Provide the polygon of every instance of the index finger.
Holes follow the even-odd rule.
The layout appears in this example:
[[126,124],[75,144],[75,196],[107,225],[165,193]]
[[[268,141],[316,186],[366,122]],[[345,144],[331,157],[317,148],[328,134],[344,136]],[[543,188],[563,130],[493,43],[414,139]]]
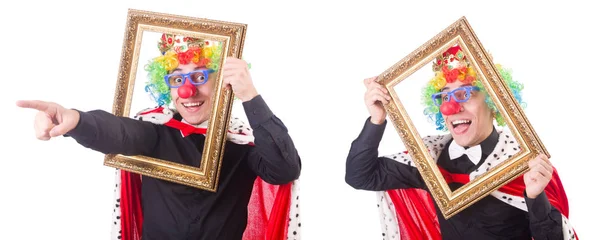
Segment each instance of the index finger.
[[246,61],[233,57],[227,57],[224,62],[223,67],[231,65],[247,65]]
[[228,56],[224,59],[227,61],[239,61],[242,59],[238,58],[232,56]]
[[543,162],[545,163],[545,167],[550,168],[549,170],[551,170],[552,166],[552,164],[549,159],[545,154],[541,154],[539,155],[542,161]]
[[37,110],[46,112],[48,109],[50,105],[49,103],[43,101],[35,100],[20,100],[18,101],[17,101],[16,105],[22,108],[28,108],[35,109]]
[[374,81],[377,77],[372,77],[370,78],[364,79],[364,81],[363,81],[365,86],[367,87],[370,83]]
[[544,162],[550,163],[548,158],[545,154],[541,153],[537,155],[536,158],[539,159]]

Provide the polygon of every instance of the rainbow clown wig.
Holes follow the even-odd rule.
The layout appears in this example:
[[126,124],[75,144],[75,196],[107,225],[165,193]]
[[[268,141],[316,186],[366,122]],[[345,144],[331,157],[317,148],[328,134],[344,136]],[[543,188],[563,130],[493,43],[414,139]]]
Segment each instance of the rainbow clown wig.
[[169,87],[165,82],[164,77],[175,69],[181,64],[188,64],[193,63],[201,67],[213,70],[216,72],[219,68],[220,59],[222,54],[222,47],[220,42],[212,41],[207,41],[195,38],[179,36],[170,34],[163,34],[158,44],[161,55],[149,61],[145,68],[148,73],[148,78],[145,89],[156,102],[159,106],[168,105],[172,101]]
[[[477,75],[475,69],[473,69],[459,45],[455,45],[442,54],[442,56],[438,56],[433,64],[433,70],[435,75],[422,90],[422,104],[425,106],[424,113],[431,121],[435,123],[437,130],[446,131],[448,130],[445,124],[440,108],[433,102],[432,95],[439,92],[448,83],[452,83],[458,80],[466,84],[471,84],[478,87],[485,95],[485,101],[488,107],[493,111],[496,122],[500,127],[506,124],[504,119],[491,99]],[[504,81],[506,82],[519,104],[524,108],[526,104],[522,102],[521,90],[523,89],[523,84],[513,80],[511,71],[496,63],[496,67],[499,71]]]

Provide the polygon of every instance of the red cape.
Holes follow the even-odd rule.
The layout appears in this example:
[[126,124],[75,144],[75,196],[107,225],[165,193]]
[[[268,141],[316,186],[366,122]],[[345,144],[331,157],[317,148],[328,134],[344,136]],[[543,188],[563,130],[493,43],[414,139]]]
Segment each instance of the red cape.
[[[248,206],[248,221],[246,229],[243,236],[243,240],[283,240],[287,239],[288,229],[289,213],[291,202],[291,197],[292,183],[281,185],[272,185],[265,182],[258,177],[255,181],[252,194]],[[120,202],[121,208],[121,235],[123,240],[141,240],[142,230],[143,215],[141,207],[141,175],[121,170],[121,197]]]
[[[396,189],[386,191],[394,205],[396,211],[399,224],[401,239],[441,239],[441,234],[438,220],[433,199],[427,191],[419,189]],[[568,219],[569,212],[568,200],[557,171],[554,169],[552,178],[545,189],[545,192],[552,206],[553,206]],[[522,197],[525,190],[525,185],[522,175],[499,189],[500,192],[517,196]],[[469,182],[469,176],[465,174],[452,174],[441,168],[440,169],[447,182],[457,182],[465,184]],[[578,239],[577,235],[575,234],[576,239]]]
[[[248,206],[248,220],[246,229],[243,235],[243,240],[286,240],[291,219],[289,215],[292,202],[292,186],[294,182],[283,185],[272,185],[257,177],[254,183],[252,194]],[[142,235],[143,214],[141,204],[141,176],[135,173],[119,170],[121,174],[120,179],[121,183],[120,188],[120,214],[121,240],[140,240]],[[206,129],[197,128],[173,119],[169,114],[164,114],[164,108],[160,107],[158,108],[140,112],[139,115],[154,114],[159,114],[161,117],[165,116],[163,124],[167,126],[181,130],[184,137],[190,134],[202,134],[206,133]],[[246,144],[253,146],[252,141]],[[243,133],[234,133],[244,135]]]

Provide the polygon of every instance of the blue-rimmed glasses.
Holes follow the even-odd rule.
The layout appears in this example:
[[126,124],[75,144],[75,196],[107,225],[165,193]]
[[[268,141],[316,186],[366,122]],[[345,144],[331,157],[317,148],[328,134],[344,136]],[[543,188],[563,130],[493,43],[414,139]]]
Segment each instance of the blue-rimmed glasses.
[[465,102],[469,100],[471,96],[471,92],[475,90],[479,92],[480,88],[476,86],[464,86],[455,89],[449,92],[441,92],[433,94],[432,95],[432,99],[435,105],[439,107],[444,102],[448,102],[453,98],[456,102],[460,103]]
[[169,74],[164,77],[166,84],[171,88],[177,88],[184,85],[186,81],[190,80],[192,85],[197,86],[205,84],[208,80],[209,74],[215,71],[211,69],[202,69],[200,70],[195,70],[188,73],[179,73]]

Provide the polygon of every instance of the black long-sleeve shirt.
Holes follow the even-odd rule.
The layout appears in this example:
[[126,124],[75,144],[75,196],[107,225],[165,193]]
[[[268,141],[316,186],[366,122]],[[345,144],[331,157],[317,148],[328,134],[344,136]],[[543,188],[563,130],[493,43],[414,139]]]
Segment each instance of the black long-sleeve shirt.
[[[449,219],[444,218],[436,203],[436,210],[443,239],[529,239],[563,239],[562,226],[562,217],[559,211],[551,205],[546,195],[542,193],[536,199],[530,199],[524,194],[528,212],[513,207],[491,196],[487,196]],[[373,124],[368,118],[358,138],[353,141],[346,163],[346,182],[353,188],[374,191],[382,191],[396,189],[416,188],[428,190],[424,181],[416,168],[385,157],[378,157],[378,148],[384,132],[386,123],[379,125]],[[450,144],[446,144],[437,161],[438,165],[452,173],[468,174],[477,169],[492,152],[498,141],[498,134],[495,130],[481,143],[482,151],[482,157],[478,164],[473,164],[465,155],[451,161],[447,150]],[[463,185],[458,183],[452,183],[448,185],[453,191]]]
[[[274,115],[260,95],[253,99],[243,103],[244,108],[255,138],[255,146],[240,145],[230,142],[226,143],[218,189],[215,193],[146,176],[142,178],[143,240],[191,239],[195,240],[234,239],[241,239],[247,223],[247,208],[256,176],[271,184],[286,184],[299,178],[301,166],[300,158],[284,124]],[[199,166],[203,151],[204,135],[194,134],[183,138],[179,130],[169,127],[113,115],[105,111],[98,110],[87,112],[80,112],[80,120],[77,126],[67,134],[85,147],[107,154],[143,155],[193,166]],[[175,118],[180,120],[181,116],[177,114]]]

